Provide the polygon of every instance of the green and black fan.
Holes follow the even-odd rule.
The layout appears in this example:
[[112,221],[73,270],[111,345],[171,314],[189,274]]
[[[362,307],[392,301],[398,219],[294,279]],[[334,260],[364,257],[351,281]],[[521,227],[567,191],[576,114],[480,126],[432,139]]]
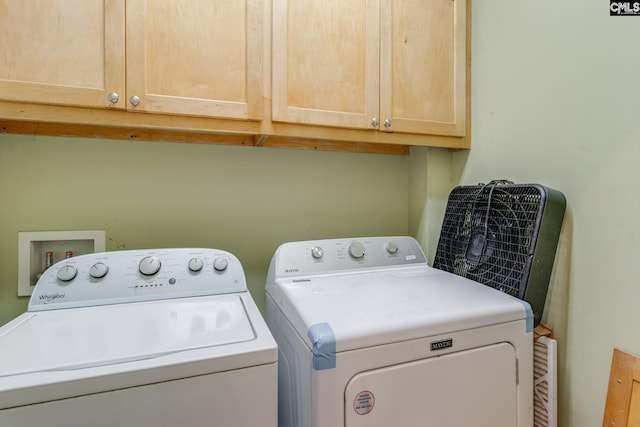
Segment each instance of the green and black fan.
[[514,184],[509,181],[491,181],[490,183],[471,186],[460,186],[453,189],[449,196],[434,263],[434,267],[481,283],[528,302],[534,313],[534,325],[538,324],[542,316],[566,205],[565,197],[561,192],[536,184]]

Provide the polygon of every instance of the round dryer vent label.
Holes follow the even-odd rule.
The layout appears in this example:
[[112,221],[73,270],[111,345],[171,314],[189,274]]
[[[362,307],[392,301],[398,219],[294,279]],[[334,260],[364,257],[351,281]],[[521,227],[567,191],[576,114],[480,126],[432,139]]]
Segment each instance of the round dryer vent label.
[[372,392],[368,391],[362,391],[357,394],[354,400],[353,405],[355,412],[360,415],[365,415],[371,412],[375,404],[375,398]]

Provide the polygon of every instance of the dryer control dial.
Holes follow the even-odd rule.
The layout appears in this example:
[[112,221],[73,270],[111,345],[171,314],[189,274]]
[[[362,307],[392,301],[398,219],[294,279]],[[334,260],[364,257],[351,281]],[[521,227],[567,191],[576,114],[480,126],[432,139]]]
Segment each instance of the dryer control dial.
[[399,249],[397,245],[393,242],[388,242],[386,245],[386,250],[389,254],[394,255],[398,252]]
[[315,259],[321,259],[323,256],[323,250],[321,246],[313,246],[311,249],[311,254],[314,260]]
[[391,268],[410,266],[427,266],[427,260],[418,242],[409,236],[391,236],[369,237],[355,236],[351,238],[333,239],[291,242],[281,245],[272,259],[267,280],[267,284],[282,278],[297,278],[349,271],[365,271],[382,267]]
[[161,264],[160,259],[156,256],[146,256],[140,261],[139,265],[139,269],[140,273],[146,276],[150,276],[156,274],[160,270]]
[[353,241],[349,246],[348,250],[351,257],[355,259],[360,259],[365,256],[366,250],[365,245],[362,243],[358,241]]

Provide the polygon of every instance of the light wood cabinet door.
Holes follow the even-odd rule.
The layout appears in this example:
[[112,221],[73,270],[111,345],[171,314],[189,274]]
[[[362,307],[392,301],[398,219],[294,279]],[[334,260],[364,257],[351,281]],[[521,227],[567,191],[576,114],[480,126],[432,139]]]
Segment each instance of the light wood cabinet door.
[[[127,68],[127,109],[131,111],[245,119],[260,119],[262,111],[262,106],[263,5],[262,0],[127,0],[126,22],[127,32],[126,50]],[[137,104],[131,102],[133,96],[138,98]]]
[[381,42],[381,72],[380,111],[381,129],[385,130],[385,123],[389,124],[388,131],[463,136],[465,132],[466,86],[466,0],[382,0],[381,19],[382,23]]
[[0,99],[15,101],[94,107],[110,107],[123,108],[123,103],[113,103],[107,98],[110,93],[124,95],[125,79],[125,55],[124,51],[125,29],[125,0],[0,0]]
[[311,0],[273,0],[273,121],[422,134],[462,136],[465,132],[466,90],[466,0],[330,0],[322,2]]
[[379,110],[379,0],[330,0],[326,1],[308,0],[273,0],[273,42],[272,49],[273,91],[272,117],[274,121],[356,128],[368,128]]

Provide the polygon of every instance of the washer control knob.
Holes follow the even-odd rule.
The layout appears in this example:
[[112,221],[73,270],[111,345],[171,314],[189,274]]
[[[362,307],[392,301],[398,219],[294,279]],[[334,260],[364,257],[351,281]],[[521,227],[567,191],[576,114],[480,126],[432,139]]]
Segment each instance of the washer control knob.
[[90,277],[98,279],[104,277],[108,272],[108,266],[105,264],[101,262],[97,262],[90,267],[89,273]]
[[366,252],[365,246],[361,242],[355,241],[349,245],[349,255],[355,259],[358,259],[363,258]]
[[388,253],[393,255],[397,253],[398,251],[399,250],[397,245],[393,242],[388,242],[386,246],[386,249]]
[[195,272],[201,271],[204,266],[204,261],[200,258],[191,258],[188,263],[188,267],[190,271]]
[[315,246],[311,248],[311,254],[314,259],[321,259],[323,256],[323,251],[322,247],[318,246]]
[[214,261],[214,269],[217,271],[223,271],[227,269],[228,263],[227,259],[225,258],[219,257],[221,258],[216,258]]
[[148,276],[154,275],[159,271],[161,267],[161,263],[158,257],[154,256],[146,256],[140,261],[139,266],[139,270],[141,274]]
[[72,265],[68,264],[66,264],[59,269],[57,273],[57,277],[59,280],[67,282],[72,280],[76,277],[77,273],[77,269]]

